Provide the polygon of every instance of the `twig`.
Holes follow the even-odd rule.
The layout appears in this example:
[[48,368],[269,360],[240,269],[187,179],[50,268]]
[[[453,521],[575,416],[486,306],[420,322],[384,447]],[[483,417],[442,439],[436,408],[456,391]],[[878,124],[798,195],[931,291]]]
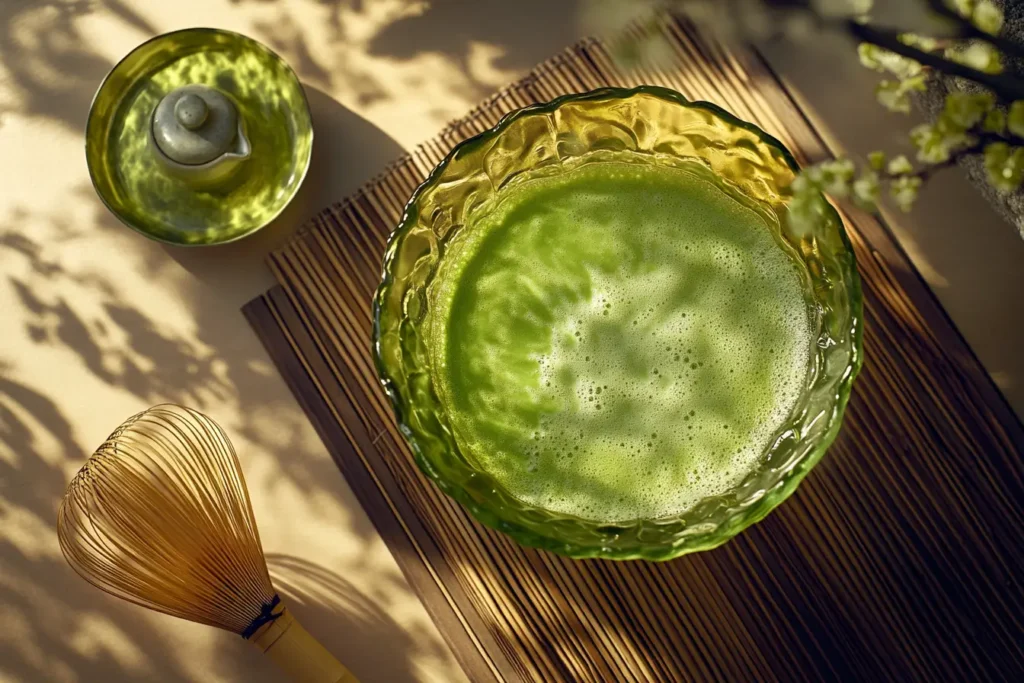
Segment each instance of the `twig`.
[[979,130],[975,128],[965,132],[976,140],[975,144],[954,151],[946,161],[925,166],[913,172],[905,174],[892,174],[888,172],[881,174],[884,179],[892,180],[902,177],[916,177],[925,182],[936,172],[955,165],[964,158],[971,155],[982,153],[988,144],[1000,142],[1015,146],[1024,146],[1024,138],[1011,133],[1001,134]]
[[966,78],[991,89],[999,98],[1007,101],[1024,100],[1024,80],[997,74],[989,74],[903,43],[898,39],[902,32],[894,29],[863,24],[852,19],[844,22],[848,31],[860,40],[879,46],[942,72]]
[[937,172],[955,165],[962,159],[970,155],[982,153],[987,142],[979,142],[975,144],[952,153],[949,159],[943,162],[922,167],[914,172],[903,174],[898,174],[884,173],[883,177],[889,180],[894,180],[901,177],[917,177],[923,182],[928,180],[931,176]]
[[983,31],[946,4],[943,0],[927,0],[928,6],[937,14],[956,22],[960,33],[959,38],[974,38],[986,41],[1006,54],[1024,58],[1024,44],[1001,36],[989,34]]

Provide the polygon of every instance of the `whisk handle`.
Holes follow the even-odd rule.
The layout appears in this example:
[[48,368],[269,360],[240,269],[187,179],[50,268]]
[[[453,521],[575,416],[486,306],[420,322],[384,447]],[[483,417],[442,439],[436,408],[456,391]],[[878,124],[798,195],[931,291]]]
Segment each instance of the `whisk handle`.
[[249,639],[251,643],[272,659],[290,678],[295,683],[358,683],[357,679],[311,635],[303,627],[285,606],[278,618],[266,624]]

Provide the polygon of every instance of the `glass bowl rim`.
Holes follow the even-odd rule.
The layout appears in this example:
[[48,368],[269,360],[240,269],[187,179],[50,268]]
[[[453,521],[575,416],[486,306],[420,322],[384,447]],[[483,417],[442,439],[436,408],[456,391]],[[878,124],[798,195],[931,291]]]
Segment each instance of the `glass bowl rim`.
[[399,431],[409,445],[419,469],[437,486],[469,512],[475,520],[490,528],[505,534],[524,546],[550,551],[574,559],[648,560],[667,561],[686,554],[716,548],[761,520],[788,498],[811,469],[818,463],[837,436],[852,389],[853,382],[861,368],[863,356],[863,305],[860,279],[852,244],[837,210],[826,200],[827,219],[835,222],[841,241],[850,259],[852,280],[849,284],[850,318],[852,326],[851,355],[844,378],[836,385],[832,423],[814,449],[784,480],[784,486],[773,495],[763,495],[748,509],[744,523],[730,525],[701,544],[664,545],[656,547],[612,548],[566,541],[543,535],[518,523],[504,519],[472,498],[464,487],[453,483],[437,473],[431,461],[422,451],[416,431],[407,422],[402,399],[395,387],[395,380],[382,359],[380,339],[384,300],[394,282],[392,267],[401,240],[416,224],[419,218],[418,204],[421,196],[433,186],[453,160],[495,139],[521,117],[552,113],[565,103],[612,99],[625,99],[638,95],[649,95],[687,108],[707,111],[728,124],[751,133],[777,153],[792,172],[799,173],[800,165],[782,142],[753,123],[747,122],[712,102],[690,99],[670,88],[652,85],[640,85],[633,87],[607,86],[584,92],[564,94],[546,102],[531,104],[506,113],[495,125],[456,144],[416,188],[405,205],[399,222],[387,239],[380,282],[373,296],[371,354],[380,383],[391,404]]

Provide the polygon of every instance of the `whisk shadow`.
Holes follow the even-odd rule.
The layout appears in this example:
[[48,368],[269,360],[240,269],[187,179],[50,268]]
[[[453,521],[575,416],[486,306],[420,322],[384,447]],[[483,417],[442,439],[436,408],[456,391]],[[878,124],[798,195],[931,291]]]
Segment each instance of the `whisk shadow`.
[[274,585],[305,628],[352,671],[362,683],[415,681],[423,679],[414,660],[414,655],[441,655],[432,651],[429,638],[418,639],[416,631],[400,625],[382,609],[380,600],[371,600],[351,583],[327,568],[293,556],[282,554],[267,554],[266,560]]

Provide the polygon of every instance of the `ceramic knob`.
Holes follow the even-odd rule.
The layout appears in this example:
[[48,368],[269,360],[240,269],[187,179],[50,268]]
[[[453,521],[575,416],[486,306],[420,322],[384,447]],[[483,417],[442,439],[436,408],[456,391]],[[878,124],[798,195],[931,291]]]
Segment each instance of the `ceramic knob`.
[[153,137],[160,151],[174,162],[187,165],[199,165],[213,161],[231,149],[235,141],[238,129],[238,113],[233,103],[220,91],[203,85],[189,85],[177,89],[166,95],[156,107],[153,117]]

